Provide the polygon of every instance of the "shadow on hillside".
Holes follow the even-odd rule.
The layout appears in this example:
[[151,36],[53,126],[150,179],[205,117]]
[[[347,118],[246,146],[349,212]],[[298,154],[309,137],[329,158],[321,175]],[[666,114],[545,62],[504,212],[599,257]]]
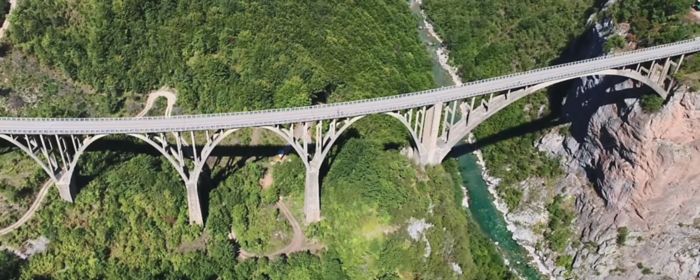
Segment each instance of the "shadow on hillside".
[[[604,106],[615,104],[617,105],[618,110],[626,110],[618,112],[624,117],[628,114],[631,107],[626,105],[625,100],[630,99],[638,99],[644,94],[648,94],[650,88],[646,87],[636,88],[613,92],[605,92],[605,89],[626,79],[614,77],[605,79],[600,84],[588,90],[577,96],[574,93],[565,98],[564,105],[558,105],[550,104],[550,108],[553,108],[551,113],[539,119],[500,131],[500,132],[478,140],[474,143],[468,143],[464,142],[454,147],[449,155],[451,157],[458,157],[495,144],[510,139],[519,137],[547,129],[567,123],[571,124],[569,131],[574,139],[580,143],[583,142],[588,132],[591,119],[598,109]],[[558,97],[552,98],[550,94],[550,100],[558,100]]]

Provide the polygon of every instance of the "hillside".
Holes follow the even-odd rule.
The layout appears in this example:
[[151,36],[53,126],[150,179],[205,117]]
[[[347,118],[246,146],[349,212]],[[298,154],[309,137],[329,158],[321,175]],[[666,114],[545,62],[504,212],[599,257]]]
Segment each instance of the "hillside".
[[[184,189],[173,169],[163,159],[150,153],[140,144],[117,136],[98,146],[80,162],[79,183],[81,190],[74,205],[61,202],[54,191],[30,224],[0,240],[4,245],[19,246],[23,241],[43,236],[51,240],[48,249],[16,267],[24,278],[120,278],[249,279],[496,279],[512,277],[491,242],[478,230],[460,204],[462,195],[452,164],[424,170],[397,153],[408,141],[399,124],[380,116],[359,123],[334,151],[322,183],[323,222],[304,228],[307,239],[326,249],[274,259],[260,258],[237,260],[236,255],[243,250],[257,254],[273,251],[289,240],[289,226],[273,205],[281,195],[299,218],[304,177],[303,165],[294,154],[283,160],[232,153],[219,159],[208,175],[208,216],[203,228],[187,225]],[[10,79],[3,87],[26,102],[22,108],[8,108],[8,114],[24,115],[53,101],[50,95],[28,98],[46,81],[61,85],[54,94],[85,103],[65,103],[71,110],[40,110],[38,115],[129,115],[131,105],[148,91],[166,85],[178,91],[179,112],[224,112],[299,105],[383,96],[433,87],[429,57],[418,38],[416,21],[403,1],[358,2],[338,1],[271,1],[55,1],[23,0],[12,17],[11,52],[19,62],[36,58],[40,69],[29,73],[54,73],[34,79]],[[262,149],[282,143],[274,136],[246,129],[224,145]],[[416,238],[412,227],[425,225]],[[9,66],[4,75],[14,77]],[[73,85],[86,91],[69,90]]]

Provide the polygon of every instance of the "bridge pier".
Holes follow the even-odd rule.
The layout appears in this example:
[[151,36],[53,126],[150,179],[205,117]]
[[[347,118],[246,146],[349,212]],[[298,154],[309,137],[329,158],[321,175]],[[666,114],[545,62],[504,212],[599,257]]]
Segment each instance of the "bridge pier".
[[320,196],[320,164],[315,164],[311,163],[306,169],[306,175],[304,195],[304,203],[305,223],[310,224],[321,221]]
[[443,103],[441,102],[434,105],[427,110],[423,124],[423,130],[421,134],[422,136],[420,140],[424,149],[419,160],[421,166],[429,166],[441,164],[442,158],[438,156],[440,147],[438,143],[442,117]]
[[73,203],[76,192],[75,185],[72,181],[72,172],[67,172],[62,175],[55,183],[56,187],[58,188],[60,197],[65,201]]
[[192,180],[186,183],[187,195],[187,203],[189,220],[190,224],[203,225],[203,216],[198,189],[197,182],[196,180]]

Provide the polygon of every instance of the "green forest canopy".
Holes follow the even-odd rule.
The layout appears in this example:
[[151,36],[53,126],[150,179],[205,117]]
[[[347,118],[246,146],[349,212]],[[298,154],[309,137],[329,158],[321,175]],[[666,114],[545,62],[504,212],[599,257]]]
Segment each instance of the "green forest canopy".
[[61,68],[74,78],[112,95],[111,104],[104,105],[116,110],[123,93],[129,91],[142,93],[166,84],[179,91],[181,105],[194,112],[222,112],[305,105],[319,102],[358,99],[408,92],[432,87],[429,60],[418,40],[415,21],[403,1],[229,1],[145,0],[105,1],[101,0],[79,1],[50,1],[29,0],[21,1],[13,18],[11,41],[18,47],[39,57],[43,62]]

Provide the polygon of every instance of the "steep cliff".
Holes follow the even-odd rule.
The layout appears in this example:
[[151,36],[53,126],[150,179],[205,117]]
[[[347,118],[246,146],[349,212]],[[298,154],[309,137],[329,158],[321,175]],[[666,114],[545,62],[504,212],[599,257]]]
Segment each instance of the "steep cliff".
[[700,237],[700,179],[700,95],[681,88],[658,113],[645,113],[639,105],[639,95],[646,94],[643,89],[636,89],[631,82],[591,79],[582,81],[577,90],[568,96],[569,104],[565,110],[571,119],[571,135],[563,136],[555,132],[548,134],[539,144],[540,149],[560,156],[569,176],[578,178],[574,182],[591,182],[568,188],[568,192],[576,197],[577,220],[576,224],[582,245],[578,249],[570,248],[575,255],[574,274],[588,278],[623,279],[636,279],[646,274],[671,277],[675,279],[692,279],[700,274],[700,248],[696,245]]

